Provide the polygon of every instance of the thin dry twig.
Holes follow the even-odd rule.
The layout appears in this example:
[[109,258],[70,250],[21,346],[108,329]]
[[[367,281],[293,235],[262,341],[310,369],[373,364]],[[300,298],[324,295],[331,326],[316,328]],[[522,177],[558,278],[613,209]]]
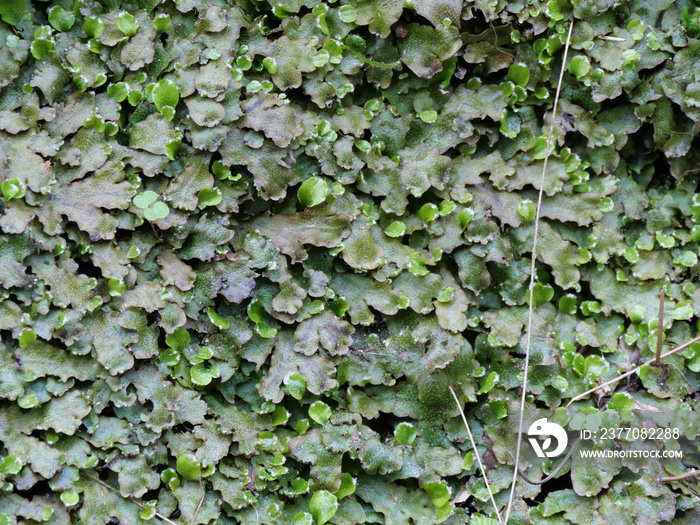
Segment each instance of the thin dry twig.
[[[108,489],[115,492],[128,501],[140,507],[145,509],[146,506],[132,499],[123,497],[116,488],[113,487],[101,480],[88,474],[83,474],[87,477]],[[176,522],[172,521],[166,517],[156,512],[154,515],[163,521],[172,525],[181,525]]]
[[198,478],[200,486],[200,487],[202,491],[202,495],[194,514],[191,522],[190,525],[194,525],[195,522],[202,505],[205,498],[206,493],[203,484],[201,475],[201,471]]
[[475,443],[471,431],[460,402],[451,386],[450,385],[449,389],[458,407],[470,440],[473,449],[479,465],[488,491],[499,523],[503,523],[489,483],[485,470]]
[[661,482],[665,482],[678,481],[694,477],[700,476],[700,470],[695,469],[688,472],[684,474],[678,476],[664,477],[661,478]]
[[[198,477],[199,484],[202,491],[202,495],[197,507],[195,511],[192,519],[190,525],[194,525],[195,522],[202,505],[205,498],[206,494],[203,484],[201,474],[201,470]],[[194,438],[181,431],[181,434],[192,441],[195,442]],[[197,460],[196,454],[195,457]]]
[[[576,401],[600,389],[615,383],[635,373],[644,366],[654,365],[656,358],[655,358],[642,364],[627,372],[613,379],[599,385],[583,393],[573,397],[566,406],[567,408]],[[700,336],[698,336],[693,339],[676,348],[665,353],[660,356],[660,360],[684,349],[696,342],[700,341]]]
[[663,321],[664,309],[665,291],[665,287],[661,289],[660,301],[660,305],[658,319],[658,328],[656,352],[656,358],[654,364],[657,367],[661,365],[661,352],[663,340]]
[[624,38],[604,35],[600,35],[596,38],[603,40],[619,42],[624,42],[628,41]]
[[536,252],[539,226],[539,222],[547,165],[551,147],[557,110],[571,37],[574,21],[572,17],[568,33],[553,107],[541,179],[535,218],[530,281],[529,289],[530,297],[528,316],[527,336],[520,413],[513,478],[504,523],[507,525],[514,496],[517,480],[522,438],[524,411],[526,397],[531,339],[532,318],[534,302],[535,268],[537,254]]
[[124,457],[122,453],[118,453],[108,462],[104,465],[100,467],[97,467],[98,470],[107,469],[109,469],[115,462]]

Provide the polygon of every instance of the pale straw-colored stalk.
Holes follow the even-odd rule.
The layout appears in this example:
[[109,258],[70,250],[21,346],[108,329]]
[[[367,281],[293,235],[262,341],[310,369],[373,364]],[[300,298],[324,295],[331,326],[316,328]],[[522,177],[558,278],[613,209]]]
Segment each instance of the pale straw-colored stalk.
[[491,500],[499,523],[503,524],[503,522],[493,495],[489,481],[479,453],[476,446],[475,442],[461,404],[457,396],[450,385],[449,389],[457,405],[464,423],[473,450],[478,462],[480,468]]
[[[566,407],[567,408],[576,401],[600,389],[613,384],[623,379],[632,375],[638,371],[644,366],[649,366],[654,365],[657,359],[656,357],[613,379],[599,385],[587,391],[572,397]],[[659,359],[661,360],[682,350],[694,343],[700,341],[700,335],[691,340],[663,354],[661,354]]]
[[504,524],[507,525],[514,496],[517,480],[522,438],[524,411],[527,392],[527,385],[531,338],[531,334],[534,300],[534,296],[536,253],[539,225],[540,212],[545,182],[546,171],[552,143],[552,139],[563,78],[566,67],[566,63],[574,21],[572,17],[566,41],[559,79],[554,102],[551,119],[538,196],[534,226],[534,232],[529,292],[530,296],[529,307],[523,381],[517,440],[514,470],[512,484],[505,516]]

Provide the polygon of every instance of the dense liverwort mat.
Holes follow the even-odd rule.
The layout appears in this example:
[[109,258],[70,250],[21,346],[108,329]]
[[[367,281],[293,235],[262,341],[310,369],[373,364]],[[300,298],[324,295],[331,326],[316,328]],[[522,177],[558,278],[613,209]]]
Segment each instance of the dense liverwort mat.
[[[577,432],[626,425],[630,409],[672,414],[681,434],[653,445],[687,452],[684,457],[634,462],[618,459],[574,460],[543,486],[518,481],[510,524],[698,524],[700,488],[695,478],[672,480],[697,465],[699,344],[564,408],[570,399],[653,357],[655,351],[660,292],[666,286],[664,352],[696,336],[700,305],[698,278],[699,200],[700,33],[698,0],[531,2],[432,0],[249,1],[245,0],[1,0],[0,8],[0,523],[324,524],[487,524],[494,511],[449,386],[462,402],[501,511],[506,507],[513,466],[512,430],[519,417],[534,219],[557,79],[565,67],[540,215],[526,426],[545,417]],[[526,440],[521,468],[534,481],[555,469],[558,460],[536,461]],[[575,19],[567,63],[561,61],[570,20]]]

